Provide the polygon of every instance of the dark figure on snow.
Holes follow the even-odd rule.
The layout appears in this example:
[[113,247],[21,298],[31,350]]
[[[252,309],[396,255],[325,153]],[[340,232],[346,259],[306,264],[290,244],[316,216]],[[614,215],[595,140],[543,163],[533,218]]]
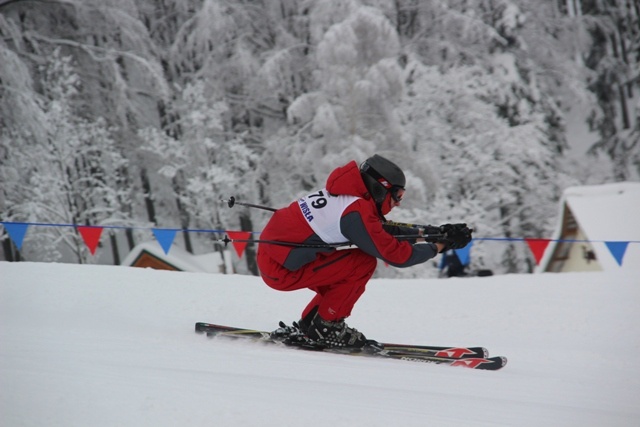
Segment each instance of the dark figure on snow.
[[[257,260],[262,277],[268,286],[281,291],[291,291],[306,288],[316,291],[316,295],[303,311],[298,325],[308,339],[320,346],[359,349],[367,343],[365,336],[353,328],[348,327],[344,321],[365,289],[377,266],[376,257],[395,267],[408,267],[425,262],[441,252],[466,246],[472,238],[470,229],[464,224],[448,224],[435,228],[445,237],[434,243],[425,243],[421,229],[385,225],[385,215],[400,204],[405,194],[405,175],[397,165],[378,155],[373,155],[360,166],[354,161],[336,169],[329,175],[325,188],[310,194],[277,211],[263,230],[261,239],[304,244],[308,246],[349,242],[356,248],[343,250],[327,247],[300,247],[262,243],[258,250]],[[416,235],[409,240],[393,237],[401,235]]]
[[466,267],[468,266],[463,264],[457,254],[454,250],[449,250],[443,253],[442,268],[442,274],[448,277],[462,277],[467,276]]

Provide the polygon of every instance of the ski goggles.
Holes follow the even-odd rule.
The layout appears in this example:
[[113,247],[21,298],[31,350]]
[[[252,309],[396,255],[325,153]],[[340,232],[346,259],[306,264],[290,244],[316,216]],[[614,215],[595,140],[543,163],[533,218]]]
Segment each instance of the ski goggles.
[[393,200],[397,203],[400,203],[403,199],[405,193],[405,189],[403,187],[397,186],[392,186],[390,190],[389,191]]

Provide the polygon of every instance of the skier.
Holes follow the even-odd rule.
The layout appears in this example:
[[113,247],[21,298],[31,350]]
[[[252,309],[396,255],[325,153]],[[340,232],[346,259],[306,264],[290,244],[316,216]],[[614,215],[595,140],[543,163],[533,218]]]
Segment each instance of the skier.
[[[282,291],[290,291],[307,288],[317,293],[302,312],[299,328],[311,342],[323,347],[352,349],[356,351],[364,346],[368,340],[363,334],[345,323],[355,304],[362,294],[377,265],[376,257],[395,267],[407,267],[425,262],[441,252],[465,247],[472,238],[470,229],[464,224],[446,224],[436,229],[445,236],[436,243],[425,243],[420,229],[385,225],[385,216],[395,207],[400,205],[405,193],[405,175],[397,165],[380,155],[373,155],[359,166],[354,160],[336,169],[329,176],[325,188],[308,195],[275,212],[261,234],[261,239],[306,245],[304,247],[291,245],[260,244],[257,259],[262,278],[269,287]],[[337,250],[325,244],[350,242],[356,248]],[[397,239],[396,235],[416,235],[410,241]]]

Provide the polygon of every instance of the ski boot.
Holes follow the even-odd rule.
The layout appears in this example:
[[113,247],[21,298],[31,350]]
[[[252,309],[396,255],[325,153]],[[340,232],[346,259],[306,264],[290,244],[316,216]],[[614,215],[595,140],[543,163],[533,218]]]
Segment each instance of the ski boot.
[[363,334],[355,329],[348,326],[343,319],[335,321],[330,321],[324,320],[321,316],[316,313],[311,322],[306,335],[311,341],[318,345],[331,350],[343,350],[346,352],[360,352],[369,342]]

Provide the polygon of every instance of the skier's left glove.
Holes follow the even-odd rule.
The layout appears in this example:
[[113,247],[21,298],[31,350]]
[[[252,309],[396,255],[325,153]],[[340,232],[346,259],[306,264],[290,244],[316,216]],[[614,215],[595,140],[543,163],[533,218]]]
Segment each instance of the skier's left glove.
[[465,223],[460,223],[458,224],[444,224],[439,227],[440,232],[444,236],[437,241],[445,245],[441,253],[451,249],[463,249],[472,239],[472,229],[468,228]]

